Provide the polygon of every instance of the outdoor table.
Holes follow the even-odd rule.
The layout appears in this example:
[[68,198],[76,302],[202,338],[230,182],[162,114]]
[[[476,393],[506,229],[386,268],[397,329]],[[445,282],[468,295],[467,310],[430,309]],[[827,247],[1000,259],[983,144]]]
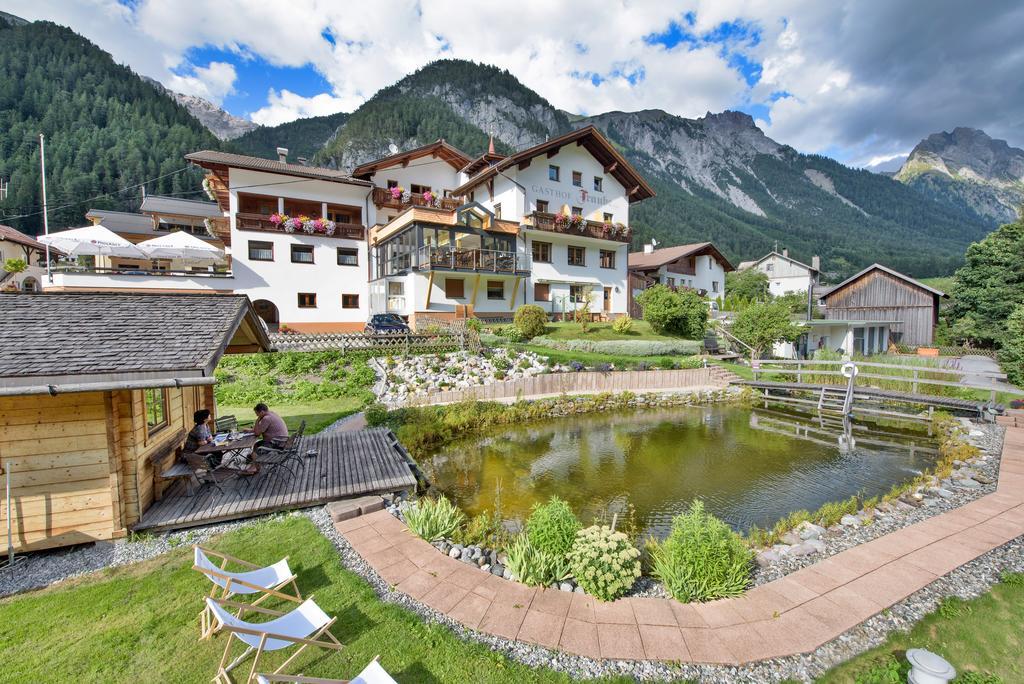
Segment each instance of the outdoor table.
[[[229,439],[219,444],[212,442],[196,449],[195,453],[206,456],[217,454],[221,455],[221,467],[225,467],[233,456],[241,456],[243,452],[247,449],[251,451],[261,438],[254,434],[245,434],[235,439]],[[250,457],[244,457],[245,463],[251,463]],[[244,473],[242,469],[234,468]]]

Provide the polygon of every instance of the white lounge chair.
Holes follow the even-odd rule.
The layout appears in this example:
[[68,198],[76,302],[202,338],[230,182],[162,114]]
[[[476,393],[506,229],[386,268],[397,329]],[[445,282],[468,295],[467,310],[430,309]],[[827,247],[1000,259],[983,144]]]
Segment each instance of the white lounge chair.
[[[295,580],[296,576],[290,569],[287,556],[271,566],[261,567],[217,551],[205,549],[197,545],[194,548],[194,569],[204,574],[214,584],[209,596],[216,599],[227,599],[237,595],[247,595],[262,594],[251,605],[258,605],[270,597],[274,597],[298,603],[303,601]],[[205,605],[200,615],[201,631],[200,639],[209,638],[215,629],[208,609]],[[233,572],[225,569],[228,563],[233,563],[249,569],[241,572]],[[281,590],[289,586],[294,594],[288,594]],[[210,555],[221,560],[220,565],[211,560]],[[242,615],[244,609],[238,612],[237,617]]]
[[[329,630],[336,619],[328,616],[310,597],[289,613],[284,613],[257,606],[210,598],[205,599],[208,607],[220,627],[230,633],[214,682],[232,683],[229,673],[250,655],[254,655],[252,667],[245,682],[249,684],[254,681],[261,655],[265,652],[279,650],[297,645],[298,649],[290,656],[271,674],[278,675],[309,646],[339,650],[344,647]],[[240,608],[276,617],[264,623],[253,623],[245,621],[229,612],[228,608]],[[228,664],[234,636],[248,648]]]
[[282,683],[297,684],[398,684],[395,680],[388,674],[380,664],[378,655],[353,680],[343,680],[273,674],[256,674],[256,681],[260,684]]

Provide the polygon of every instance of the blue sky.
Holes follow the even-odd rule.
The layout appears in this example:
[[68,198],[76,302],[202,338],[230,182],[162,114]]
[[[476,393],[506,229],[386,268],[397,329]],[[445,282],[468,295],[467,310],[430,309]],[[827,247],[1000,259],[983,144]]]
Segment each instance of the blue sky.
[[70,26],[137,71],[179,91],[203,97],[238,115],[269,126],[300,117],[354,110],[376,92],[431,61],[449,56],[502,66],[557,107],[579,114],[656,109],[691,118],[732,108],[751,114],[769,137],[805,152],[828,154],[857,166],[904,154],[926,135],[960,126],[980,128],[1017,146],[1024,145],[1024,42],[1024,3],[1002,0],[979,3],[936,3],[926,0],[885,3],[872,0],[787,0],[775,4],[734,0],[622,0],[597,3],[585,0],[517,0],[512,12],[506,3],[476,3],[469,12],[463,0],[288,1],[233,0],[217,3],[200,0],[7,0],[5,10],[31,20],[46,19]]

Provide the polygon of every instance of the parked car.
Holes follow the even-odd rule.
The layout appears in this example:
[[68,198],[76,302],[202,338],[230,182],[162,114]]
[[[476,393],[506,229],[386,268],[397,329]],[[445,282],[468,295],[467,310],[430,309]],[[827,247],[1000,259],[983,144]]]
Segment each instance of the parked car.
[[399,316],[395,314],[376,314],[371,317],[364,328],[364,333],[369,334],[406,334],[410,333],[410,329],[406,322]]

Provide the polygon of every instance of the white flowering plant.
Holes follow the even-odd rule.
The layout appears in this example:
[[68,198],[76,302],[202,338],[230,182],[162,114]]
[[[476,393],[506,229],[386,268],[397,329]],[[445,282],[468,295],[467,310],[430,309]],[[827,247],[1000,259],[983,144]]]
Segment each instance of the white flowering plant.
[[574,579],[589,594],[603,601],[611,601],[627,592],[641,575],[640,551],[632,544],[626,534],[618,532],[607,526],[592,526],[578,531],[573,548],[567,555]]

